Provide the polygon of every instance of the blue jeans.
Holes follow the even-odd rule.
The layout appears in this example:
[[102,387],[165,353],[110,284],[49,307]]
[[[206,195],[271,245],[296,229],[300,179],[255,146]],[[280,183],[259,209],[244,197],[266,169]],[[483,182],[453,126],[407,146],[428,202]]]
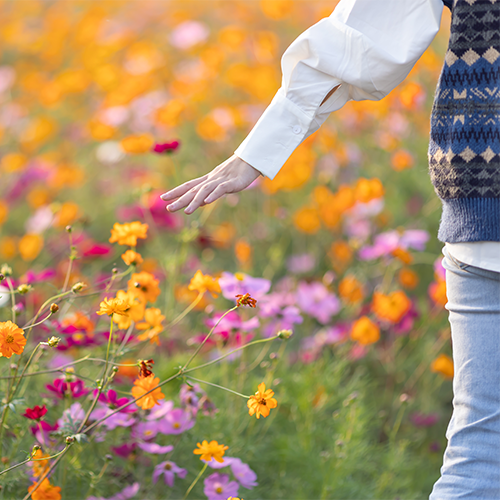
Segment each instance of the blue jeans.
[[446,432],[448,443],[444,454],[441,476],[434,485],[429,500],[486,499],[500,500],[500,273],[471,266],[458,261],[444,248],[443,265],[446,269],[447,303],[451,332],[454,368],[453,389],[453,413]]

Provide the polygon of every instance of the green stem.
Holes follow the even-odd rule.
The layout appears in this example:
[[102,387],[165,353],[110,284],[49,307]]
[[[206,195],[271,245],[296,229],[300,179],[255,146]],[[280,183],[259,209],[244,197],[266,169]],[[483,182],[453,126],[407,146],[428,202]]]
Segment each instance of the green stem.
[[32,328],[41,324],[47,320],[51,317],[53,313],[51,311],[48,316],[41,320],[40,322],[32,324],[21,329],[26,330],[28,328]]
[[216,387],[227,391],[247,399],[250,397],[227,388],[213,383],[198,379],[195,378],[190,376],[187,376],[189,379]]
[[183,500],[185,500],[189,494],[190,492],[196,484],[205,471],[208,465],[208,461],[207,463],[206,461],[203,467],[195,479],[186,492],[185,497],[184,495]]
[[183,319],[195,306],[199,303],[203,296],[203,293],[199,293],[198,297],[181,313],[173,320],[164,327],[167,328],[173,326]]
[[16,322],[15,305],[15,292],[13,288],[13,286],[9,277],[7,277],[6,280],[9,289],[11,293],[12,313],[12,322],[14,323]]

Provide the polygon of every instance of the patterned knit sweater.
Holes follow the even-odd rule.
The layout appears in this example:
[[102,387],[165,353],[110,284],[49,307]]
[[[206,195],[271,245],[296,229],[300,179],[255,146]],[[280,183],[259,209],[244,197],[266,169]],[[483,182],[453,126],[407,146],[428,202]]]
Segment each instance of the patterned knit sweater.
[[443,211],[438,235],[439,241],[448,242],[500,241],[500,0],[444,0],[452,8],[450,40],[443,67],[438,83],[431,115],[431,128],[429,150],[429,167],[432,183],[443,204]]

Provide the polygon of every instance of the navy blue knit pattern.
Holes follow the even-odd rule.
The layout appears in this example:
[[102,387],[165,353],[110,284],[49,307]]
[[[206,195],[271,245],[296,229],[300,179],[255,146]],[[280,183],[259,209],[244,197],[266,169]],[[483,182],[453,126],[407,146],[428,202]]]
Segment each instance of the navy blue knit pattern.
[[453,0],[450,40],[437,88],[431,115],[431,128],[429,150],[429,169],[432,183],[443,204],[443,209],[438,238],[444,242],[500,241],[500,0]]

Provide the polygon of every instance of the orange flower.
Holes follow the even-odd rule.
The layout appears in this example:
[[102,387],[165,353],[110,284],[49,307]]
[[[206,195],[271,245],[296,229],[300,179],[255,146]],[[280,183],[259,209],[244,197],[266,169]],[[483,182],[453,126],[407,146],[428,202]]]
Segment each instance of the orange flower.
[[56,216],[54,223],[55,226],[59,228],[63,228],[68,225],[73,223],[78,218],[80,210],[79,206],[75,203],[71,202],[64,202]]
[[195,454],[201,455],[200,460],[212,461],[210,460],[213,458],[220,463],[224,462],[223,457],[228,446],[223,445],[214,440],[212,440],[209,444],[207,440],[203,440],[202,444],[197,443],[198,448],[193,451],[194,455]]
[[154,140],[152,136],[148,134],[140,134],[138,135],[132,135],[125,138],[121,141],[121,145],[124,151],[135,154],[144,153],[150,151],[154,143]]
[[126,265],[132,265],[130,264],[139,265],[143,262],[143,260],[142,256],[138,253],[137,253],[132,250],[128,250],[123,254],[121,256]]
[[24,347],[26,344],[26,339],[24,336],[24,331],[11,321],[8,321],[0,323],[0,355],[10,359],[13,353],[20,355],[24,351]]
[[[39,487],[33,493],[31,496],[32,500],[61,500],[61,496],[60,492],[62,487],[54,486],[50,483],[48,478],[45,478],[41,483]],[[32,492],[38,483],[34,483],[33,485],[28,488],[28,492]]]
[[293,219],[294,224],[299,231],[309,234],[314,234],[320,229],[321,225],[320,219],[316,208],[307,207],[303,207],[294,214]]
[[73,316],[63,319],[61,323],[63,327],[72,326],[78,330],[82,330],[88,333],[92,333],[94,330],[94,324],[86,315],[81,312],[76,311]]
[[28,262],[33,260],[37,257],[41,250],[43,246],[43,239],[41,235],[37,234],[25,234],[19,242],[19,251],[23,260]]
[[406,250],[400,247],[398,247],[391,252],[391,254],[405,264],[409,265],[413,262],[413,258],[411,254]]
[[145,239],[147,236],[148,224],[143,224],[138,221],[123,224],[115,223],[111,232],[111,236],[109,239],[109,243],[118,242],[119,245],[136,246],[137,242],[137,238]]
[[416,273],[410,269],[404,268],[400,270],[398,277],[399,281],[404,288],[412,289],[416,287],[419,283],[419,279]]
[[380,329],[371,319],[366,316],[363,316],[353,323],[350,334],[350,338],[356,341],[360,344],[364,345],[368,345],[374,343],[378,341],[380,337]]
[[443,307],[447,304],[446,284],[445,280],[438,280],[438,281],[431,283],[429,287],[429,294],[434,303]]
[[145,310],[145,302],[135,288],[131,290],[126,292],[122,290],[117,291],[116,298],[122,301],[128,305],[127,315],[123,315],[118,313],[113,313],[113,320],[118,326],[118,328],[123,330],[129,328],[132,322],[141,320],[144,316]]
[[350,246],[347,242],[339,241],[332,244],[329,252],[329,256],[334,266],[338,267],[342,267],[346,266],[351,262],[353,253]]
[[452,358],[444,354],[440,354],[432,363],[430,368],[432,372],[440,373],[442,375],[446,378],[453,378],[454,374],[454,366]]
[[242,238],[238,240],[235,244],[235,254],[238,261],[241,265],[249,265],[252,257],[252,248],[246,240]]
[[45,458],[51,456],[48,454],[44,454],[40,448],[34,453],[33,458],[39,459],[35,461],[34,460],[32,465],[33,469],[33,476],[38,477],[46,472],[49,467],[49,460],[39,460],[40,459]]
[[157,298],[160,293],[159,285],[159,280],[155,279],[155,277],[151,274],[143,271],[139,273],[133,273],[130,280],[128,282],[128,291],[132,291],[137,290],[139,298],[145,302],[148,301],[152,303],[156,302]]
[[403,291],[395,291],[386,296],[380,292],[373,292],[372,310],[380,319],[389,321],[393,323],[398,323],[410,308],[412,303]]
[[200,293],[210,292],[213,298],[217,297],[217,294],[221,293],[221,289],[218,280],[209,275],[203,275],[199,269],[192,278],[188,287],[188,290],[194,290]]
[[8,205],[2,200],[0,200],[0,225],[4,223],[8,217],[9,209]]
[[258,390],[254,395],[250,396],[247,402],[247,405],[249,409],[249,415],[251,416],[255,414],[258,420],[261,415],[265,417],[269,416],[270,410],[277,407],[277,401],[273,398],[274,392],[270,389],[265,390],[265,384],[261,382],[258,386]]
[[374,199],[383,197],[384,193],[384,189],[381,181],[377,178],[369,179],[363,178],[359,178],[355,186],[354,191],[354,196],[356,200],[362,203],[366,203]]
[[[137,375],[137,362],[135,359],[127,358],[122,360],[120,365],[118,369],[117,375],[130,378],[135,378]],[[130,366],[122,366],[124,365],[132,365]]]
[[408,151],[404,150],[399,150],[393,154],[391,158],[391,162],[392,168],[396,171],[400,171],[411,168],[414,164],[414,160],[412,156]]
[[346,276],[339,284],[339,295],[348,303],[355,304],[363,300],[364,295],[362,283],[357,280],[354,276]]
[[163,332],[163,328],[162,321],[166,318],[161,313],[160,309],[156,308],[150,308],[145,311],[144,316],[145,322],[139,323],[135,326],[139,330],[145,330],[145,332],[137,337],[140,340],[144,340],[149,339],[151,343],[155,343],[159,345],[158,335]]
[[153,374],[147,377],[140,377],[134,381],[134,386],[131,391],[134,399],[142,398],[135,402],[141,409],[150,409],[157,405],[159,400],[166,398],[159,387],[143,397],[142,396],[160,383],[160,379]]
[[106,297],[100,304],[100,309],[96,314],[101,315],[108,314],[106,315],[111,316],[115,314],[127,316],[128,314],[129,304],[123,300],[117,298],[113,298],[109,299]]

